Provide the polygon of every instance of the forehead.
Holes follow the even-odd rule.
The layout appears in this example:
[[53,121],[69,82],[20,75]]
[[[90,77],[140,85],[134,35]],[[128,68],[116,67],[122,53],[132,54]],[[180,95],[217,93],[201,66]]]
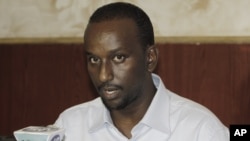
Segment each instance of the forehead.
[[120,42],[139,42],[138,31],[138,29],[134,21],[130,19],[114,19],[114,20],[98,22],[96,23],[89,23],[85,31],[84,39],[84,43],[88,44],[91,43],[103,40],[107,38],[108,38],[119,41]]

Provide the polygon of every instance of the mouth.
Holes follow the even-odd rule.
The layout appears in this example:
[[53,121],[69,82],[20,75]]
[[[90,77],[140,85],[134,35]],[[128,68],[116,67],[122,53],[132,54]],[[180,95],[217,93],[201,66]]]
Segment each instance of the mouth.
[[120,88],[119,88],[115,86],[106,86],[100,89],[102,90],[100,91],[102,96],[103,96],[103,98],[107,100],[111,100],[115,99],[119,96]]

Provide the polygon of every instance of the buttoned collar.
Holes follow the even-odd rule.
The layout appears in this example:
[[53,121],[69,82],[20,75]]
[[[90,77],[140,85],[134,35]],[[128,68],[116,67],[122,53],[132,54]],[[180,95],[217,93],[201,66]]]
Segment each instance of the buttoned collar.
[[[155,74],[152,74],[152,75],[155,87],[156,85],[157,90],[156,94],[153,99],[149,108],[143,118],[138,124],[142,124],[146,125],[151,128],[155,129],[164,133],[169,133],[170,131],[169,111],[170,106],[169,105],[170,101],[168,92],[159,76]],[[100,108],[100,111],[96,111],[95,113],[90,114],[89,121],[89,131],[92,132],[98,131],[100,129],[105,127],[105,125],[112,125],[113,123],[109,112],[105,106],[102,102],[100,98],[99,97],[99,102],[101,102],[102,108]]]

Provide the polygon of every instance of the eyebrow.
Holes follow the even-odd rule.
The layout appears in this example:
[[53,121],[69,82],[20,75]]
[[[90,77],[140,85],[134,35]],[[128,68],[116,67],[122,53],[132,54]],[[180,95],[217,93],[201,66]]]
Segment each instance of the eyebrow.
[[110,53],[113,54],[121,50],[126,50],[126,51],[128,50],[124,47],[118,47],[118,48],[111,50]]
[[[115,49],[109,51],[109,54],[114,54],[119,51],[122,50],[124,50],[129,51],[124,47],[119,47]],[[94,54],[86,50],[85,49],[85,53],[88,55],[94,55]]]

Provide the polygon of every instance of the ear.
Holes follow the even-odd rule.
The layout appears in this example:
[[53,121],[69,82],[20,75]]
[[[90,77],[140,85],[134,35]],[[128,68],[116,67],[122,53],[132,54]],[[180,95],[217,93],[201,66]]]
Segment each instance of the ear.
[[150,46],[147,50],[146,55],[147,53],[147,68],[149,72],[153,72],[157,65],[158,59],[158,49],[153,45],[154,46]]

